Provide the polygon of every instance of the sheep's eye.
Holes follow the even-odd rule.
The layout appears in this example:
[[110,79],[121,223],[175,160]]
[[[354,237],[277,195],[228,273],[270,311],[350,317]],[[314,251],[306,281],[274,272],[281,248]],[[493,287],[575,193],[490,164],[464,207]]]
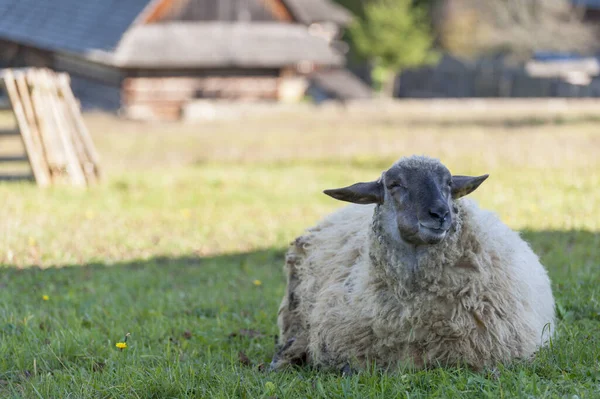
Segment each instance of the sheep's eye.
[[406,187],[400,183],[398,182],[393,182],[388,185],[388,189],[392,190],[394,189],[403,188],[401,189],[406,189]]
[[452,182],[451,179],[448,183],[448,187],[452,187]]

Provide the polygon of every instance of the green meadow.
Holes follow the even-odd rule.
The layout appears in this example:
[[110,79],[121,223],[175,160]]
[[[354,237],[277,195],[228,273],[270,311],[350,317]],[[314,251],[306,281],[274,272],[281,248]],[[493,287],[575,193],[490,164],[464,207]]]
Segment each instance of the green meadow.
[[[449,116],[433,117],[333,109],[316,112],[300,111],[284,115],[186,124],[143,124],[101,115],[85,116],[103,160],[103,183],[85,190],[59,186],[43,190],[30,183],[0,183],[0,398],[240,398],[600,398],[600,131],[597,117],[533,115]],[[277,311],[285,286],[283,259],[287,244],[325,215],[343,205],[320,193],[324,189],[376,178],[401,155],[424,154],[440,158],[455,174],[490,174],[490,178],[472,195],[484,208],[494,210],[506,224],[522,232],[549,271],[557,303],[558,336],[530,362],[517,362],[476,373],[463,369],[382,372],[371,368],[350,377],[303,368],[273,374],[264,371],[273,353]],[[17,144],[0,142],[0,149],[16,148]],[[115,347],[129,333],[125,349]]]

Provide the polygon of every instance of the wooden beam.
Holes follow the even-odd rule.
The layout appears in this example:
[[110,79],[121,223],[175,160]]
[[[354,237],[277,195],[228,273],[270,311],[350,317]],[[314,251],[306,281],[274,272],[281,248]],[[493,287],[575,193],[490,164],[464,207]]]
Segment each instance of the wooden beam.
[[13,128],[15,129],[0,129],[0,137],[7,136],[17,136],[21,133],[20,132],[18,128]]
[[0,174],[0,181],[32,181],[34,180],[34,176],[30,173],[11,173],[9,174]]
[[54,69],[59,70],[106,85],[114,87],[119,87],[123,77],[123,72],[117,67],[92,61],[70,54],[57,52],[53,54],[54,60]]
[[33,139],[31,129],[26,116],[16,83],[15,77],[11,71],[6,71],[4,75],[4,83],[11,102],[13,111],[18,122],[23,142],[28,154],[30,155],[30,163],[35,179],[39,186],[44,187],[50,185],[50,178],[49,173],[45,166],[37,155],[38,152]]
[[0,163],[7,162],[27,162],[29,158],[25,155],[0,155]]
[[282,0],[261,0],[262,3],[271,14],[278,20],[284,22],[294,22],[294,18],[289,10]]
[[[75,136],[74,139],[79,139],[81,142],[83,151],[90,162],[96,179],[101,179],[100,162],[100,157],[94,145],[93,141],[81,114],[80,106],[71,89],[69,76],[65,74],[58,75],[59,89],[64,99],[72,117],[72,121],[75,128],[74,132]],[[83,165],[84,172],[88,178],[89,170],[88,165]]]
[[65,169],[67,163],[63,148],[59,138],[54,118],[50,110],[50,103],[52,95],[50,92],[50,87],[44,82],[41,70],[33,69],[27,72],[27,81],[32,90],[30,96],[34,113],[34,119],[38,121],[37,126],[39,130],[41,142],[45,153],[46,165],[50,171],[50,175],[54,181],[58,176],[57,171],[61,171]]
[[[26,72],[22,72],[15,76],[15,81],[21,100],[22,105],[29,131],[29,135],[28,139],[34,146],[27,147],[28,158],[36,179],[41,186],[49,185],[51,180],[50,171],[47,164],[44,148],[42,143],[41,134],[36,120],[30,93],[30,86],[28,85]],[[33,163],[36,165],[34,169]]]
[[39,77],[42,84],[46,85],[50,90],[48,101],[48,109],[51,117],[53,117],[59,142],[63,149],[66,162],[66,168],[71,184],[78,187],[86,186],[86,179],[81,165],[77,156],[73,141],[71,137],[72,133],[65,115],[65,108],[61,106],[57,91],[57,87],[52,85],[52,76],[48,70],[42,70]]

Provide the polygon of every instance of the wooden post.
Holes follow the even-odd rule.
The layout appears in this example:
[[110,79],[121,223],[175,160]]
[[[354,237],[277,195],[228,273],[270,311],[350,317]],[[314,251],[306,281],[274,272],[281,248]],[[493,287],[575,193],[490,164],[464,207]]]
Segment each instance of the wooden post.
[[66,164],[66,169],[71,183],[76,186],[86,186],[86,180],[83,171],[75,153],[72,140],[69,139],[70,135],[69,128],[64,115],[57,101],[57,93],[56,88],[52,86],[49,72],[45,70],[41,72],[41,77],[43,84],[47,85],[49,91],[48,102],[50,116],[54,119],[57,135],[63,148]]
[[84,149],[87,156],[94,166],[94,171],[97,178],[101,179],[100,162],[100,157],[96,150],[88,130],[82,118],[80,106],[73,94],[70,85],[70,80],[67,74],[59,74],[59,84],[60,90],[70,110],[75,126],[75,132],[79,137],[83,143]]
[[50,172],[46,158],[46,156],[42,142],[40,131],[36,122],[35,115],[27,81],[25,73],[18,73],[16,76],[16,81],[17,87],[24,110],[25,116],[27,118],[27,122],[31,132],[31,138],[34,144],[36,155],[38,158],[37,162],[42,166],[49,179],[51,179]]
[[42,136],[42,143],[45,149],[48,166],[51,172],[54,181],[59,180],[66,167],[66,160],[58,136],[49,107],[49,98],[48,89],[41,78],[39,71],[31,70],[27,73],[28,84],[32,87],[32,96],[35,113],[39,128],[43,132]]
[[12,108],[20,128],[22,140],[28,154],[28,158],[36,181],[39,186],[44,187],[50,185],[50,177],[44,161],[42,157],[40,149],[36,148],[27,118],[25,114],[15,82],[14,76],[11,71],[6,71],[3,77],[4,83],[11,102]]

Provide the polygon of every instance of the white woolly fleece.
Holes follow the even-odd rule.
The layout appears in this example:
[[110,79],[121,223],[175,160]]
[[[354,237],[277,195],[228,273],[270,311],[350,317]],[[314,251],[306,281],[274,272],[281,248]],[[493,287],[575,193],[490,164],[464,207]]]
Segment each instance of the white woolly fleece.
[[555,305],[547,272],[529,246],[491,212],[481,210],[473,201],[461,199],[454,202],[458,210],[454,231],[440,244],[428,247],[419,253],[415,270],[403,267],[401,254],[386,239],[373,216],[379,207],[371,205],[349,205],[329,216],[293,242],[285,258],[288,286],[279,311],[280,345],[284,347],[273,360],[272,367],[276,369],[303,360],[317,366],[341,367],[347,364],[361,367],[374,360],[379,366],[411,365],[418,367],[465,364],[477,369],[516,358],[528,358],[550,338],[555,316]]

